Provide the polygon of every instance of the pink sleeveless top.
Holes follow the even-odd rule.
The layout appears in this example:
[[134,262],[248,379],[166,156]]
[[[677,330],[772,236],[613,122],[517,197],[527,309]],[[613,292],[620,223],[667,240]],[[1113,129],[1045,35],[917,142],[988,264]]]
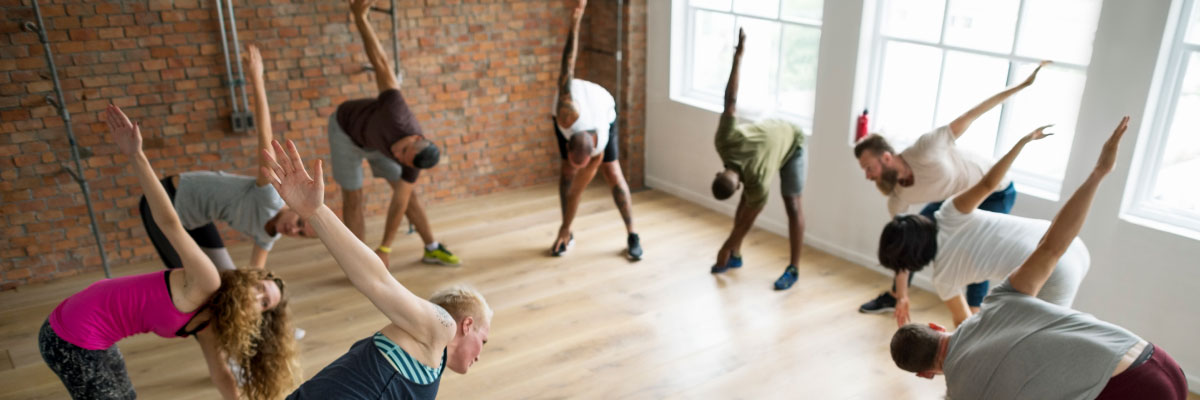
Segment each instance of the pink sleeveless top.
[[152,332],[164,338],[179,337],[178,333],[196,312],[184,313],[177,310],[173,304],[169,289],[169,271],[165,271],[101,280],[92,284],[82,291],[66,299],[56,307],[49,317],[49,322],[54,332],[65,341],[88,350],[100,350],[109,348],[122,339],[140,333]]

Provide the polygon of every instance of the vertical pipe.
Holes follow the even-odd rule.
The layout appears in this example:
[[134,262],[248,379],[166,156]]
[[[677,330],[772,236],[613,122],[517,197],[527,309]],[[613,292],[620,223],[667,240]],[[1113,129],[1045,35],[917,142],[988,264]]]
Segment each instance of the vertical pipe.
[[393,67],[394,71],[393,71],[399,82],[400,68],[400,58],[399,51],[400,51],[398,34],[399,36],[398,21],[398,11],[396,3],[396,0],[390,0],[391,7],[390,11],[392,24],[392,34],[393,54],[394,60]]
[[52,77],[57,98],[57,107],[61,118],[63,119],[70,145],[72,158],[75,165],[75,172],[71,173],[75,180],[81,187],[89,217],[91,221],[91,229],[98,247],[106,277],[111,278],[111,273],[105,250],[103,237],[99,229],[92,203],[90,199],[90,190],[87,182],[84,177],[79,155],[78,145],[74,135],[69,111],[66,106],[61,86],[53,56],[46,34],[38,0],[32,0],[33,6],[37,20],[37,34],[43,46],[48,66]]
[[239,42],[232,0],[226,0],[228,9],[231,33],[235,57],[233,62],[237,67],[238,79],[237,84],[242,90],[242,96],[243,108],[246,112],[250,112],[250,108],[248,100],[247,90],[245,84],[246,81],[244,76],[240,52],[240,42]]
[[215,0],[220,28],[220,34],[223,53],[225,57],[225,63],[227,74],[227,84],[230,89],[230,102],[233,114],[232,118],[236,120],[239,111],[236,99],[236,87],[233,75],[233,70],[230,63],[225,24],[222,7],[223,7],[222,0]]
[[[616,104],[618,119],[618,132],[626,132],[627,126],[622,126],[621,121],[622,117],[627,121],[627,117],[622,115],[622,104],[624,100],[622,96],[624,82],[622,81],[623,73],[623,56],[624,24],[623,16],[624,0],[617,0],[617,39],[615,57],[617,66],[616,71]],[[623,139],[627,144],[630,143],[628,135],[624,135]],[[629,171],[629,165],[626,165],[623,171]],[[629,154],[628,145],[624,153]]]

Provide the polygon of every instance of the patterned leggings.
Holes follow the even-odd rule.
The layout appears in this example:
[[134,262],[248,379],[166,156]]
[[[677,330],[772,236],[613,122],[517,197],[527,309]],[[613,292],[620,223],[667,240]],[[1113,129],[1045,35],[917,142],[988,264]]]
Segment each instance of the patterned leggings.
[[42,326],[39,333],[39,348],[44,361],[58,376],[73,399],[133,399],[137,397],[129,377],[122,357],[116,345],[104,350],[89,350],[81,348],[62,339],[54,332],[47,320]]

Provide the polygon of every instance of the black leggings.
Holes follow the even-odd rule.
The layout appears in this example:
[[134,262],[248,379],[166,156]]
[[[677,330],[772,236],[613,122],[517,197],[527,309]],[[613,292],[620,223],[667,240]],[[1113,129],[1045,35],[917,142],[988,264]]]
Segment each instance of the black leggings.
[[62,339],[54,332],[47,319],[41,327],[38,338],[39,349],[43,359],[50,368],[60,379],[73,399],[136,399],[137,396],[127,372],[123,358],[116,345],[104,350],[89,350],[81,348]]
[[[179,256],[166,237],[156,224],[146,198],[142,196],[139,203],[139,209],[145,229],[157,252],[167,268],[182,268],[182,263]],[[201,248],[218,249],[225,247],[218,230],[212,222],[198,228],[187,231],[189,235]],[[173,205],[176,193],[176,189],[171,181],[171,177],[167,177],[160,180]]]

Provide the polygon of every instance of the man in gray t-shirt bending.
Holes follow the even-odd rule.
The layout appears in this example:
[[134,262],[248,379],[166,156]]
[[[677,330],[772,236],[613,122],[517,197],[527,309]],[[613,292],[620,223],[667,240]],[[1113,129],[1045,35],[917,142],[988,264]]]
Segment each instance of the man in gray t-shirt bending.
[[980,313],[969,318],[952,334],[935,324],[924,325],[908,324],[899,329],[891,340],[891,353],[898,367],[927,378],[937,374],[945,374],[950,399],[1093,399],[1124,398],[1134,392],[1141,398],[1186,399],[1187,385],[1182,370],[1164,351],[1123,328],[1078,311],[1046,302],[1036,297],[1079,232],[1100,182],[1113,169],[1120,140],[1129,122],[1125,116],[1104,146],[1094,171],[1060,210],[1038,247],[1010,277],[984,300]]

